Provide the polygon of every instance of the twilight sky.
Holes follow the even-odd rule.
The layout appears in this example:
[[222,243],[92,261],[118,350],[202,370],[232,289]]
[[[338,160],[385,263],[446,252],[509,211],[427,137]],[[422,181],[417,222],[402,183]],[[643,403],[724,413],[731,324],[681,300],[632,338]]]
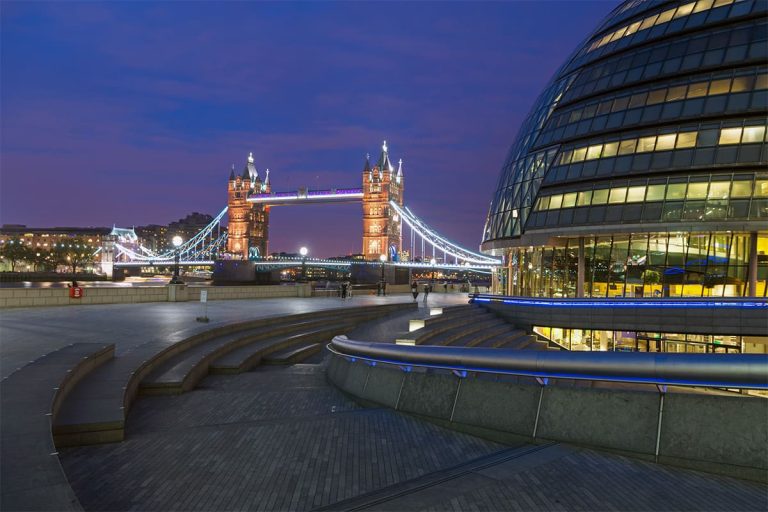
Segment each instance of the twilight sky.
[[[0,222],[41,226],[125,226],[172,222],[193,211],[215,214],[226,205],[226,183],[232,163],[241,171],[250,150],[260,172],[269,167],[274,190],[359,186],[366,152],[377,158],[383,138],[387,140],[393,161],[404,159],[406,205],[440,233],[469,248],[478,248],[486,212],[506,152],[536,96],[571,51],[618,2],[614,1],[446,2],[219,2],[4,2],[0,7]],[[315,257],[360,252],[362,224],[359,204],[273,208],[269,250],[294,252],[305,244]]]

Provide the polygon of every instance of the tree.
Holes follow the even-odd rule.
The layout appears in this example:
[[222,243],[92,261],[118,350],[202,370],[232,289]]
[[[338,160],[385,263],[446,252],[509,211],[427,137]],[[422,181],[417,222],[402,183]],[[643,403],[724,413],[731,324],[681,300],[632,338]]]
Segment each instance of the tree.
[[32,249],[21,239],[18,238],[6,240],[0,247],[0,256],[1,256],[8,261],[11,267],[11,271],[14,272],[16,264],[21,261],[29,260],[33,254]]
[[50,250],[37,248],[35,251],[30,248],[30,254],[29,261],[33,264],[35,272],[45,269],[51,266],[53,258]]
[[71,268],[72,274],[76,274],[78,268],[93,260],[93,255],[96,249],[93,245],[89,244],[86,240],[78,238],[74,238],[54,245],[52,250],[53,258],[56,264],[65,265]]

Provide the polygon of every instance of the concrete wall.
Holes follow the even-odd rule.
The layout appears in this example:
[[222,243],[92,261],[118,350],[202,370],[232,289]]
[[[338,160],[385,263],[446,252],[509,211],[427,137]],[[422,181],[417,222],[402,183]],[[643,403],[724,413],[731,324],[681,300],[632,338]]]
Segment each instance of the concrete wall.
[[464,379],[447,372],[414,370],[407,372],[395,366],[349,361],[346,357],[332,356],[326,376],[332,383],[365,405],[388,407],[415,415],[445,426],[502,442],[521,440],[532,442],[556,441],[615,452],[647,460],[657,460],[656,445],[659,440],[658,462],[760,481],[768,481],[768,399],[739,395],[717,395],[682,392],[666,393],[659,432],[659,415],[661,396],[658,392],[627,388],[622,386],[596,388],[564,382],[542,386],[528,378],[497,380],[493,377],[470,374]]
[[70,299],[68,288],[0,288],[0,308],[17,307],[110,304],[153,302],[172,302],[199,301],[201,290],[208,290],[208,300],[222,300],[288,297],[308,297],[312,293],[308,284],[293,286],[228,286],[188,287],[184,285],[167,286],[127,287],[84,287],[84,296],[79,299]]

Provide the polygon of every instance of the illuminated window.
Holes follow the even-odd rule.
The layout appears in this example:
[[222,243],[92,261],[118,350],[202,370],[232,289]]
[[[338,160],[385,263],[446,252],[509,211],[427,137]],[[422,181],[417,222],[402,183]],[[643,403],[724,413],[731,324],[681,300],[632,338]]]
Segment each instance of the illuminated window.
[[714,0],[698,0],[695,7],[693,11],[693,13],[697,13],[711,8],[713,3],[714,3]]
[[629,108],[641,107],[645,105],[648,95],[648,94],[644,92],[632,95],[630,99]]
[[636,143],[636,139],[632,139],[630,140],[625,140],[620,142],[618,154],[621,155],[631,154],[635,152]]
[[589,206],[591,201],[592,195],[592,191],[582,191],[578,193],[577,201],[576,206]]
[[616,156],[619,144],[618,142],[612,142],[604,145],[602,154],[603,158]]
[[751,76],[743,76],[734,78],[731,87],[731,91],[732,93],[748,91],[752,89],[753,87],[754,78]]
[[566,151],[561,154],[560,163],[561,165],[570,163],[572,154],[572,151],[568,150],[570,151]]
[[643,30],[647,29],[651,27],[655,24],[655,22],[658,17],[658,15],[655,15],[648,17],[643,20],[639,29],[639,30]]
[[754,197],[768,197],[768,180],[758,179],[755,183]]
[[654,151],[656,139],[656,136],[650,137],[644,137],[639,139],[637,147],[637,152],[647,152]]
[[688,148],[695,147],[697,139],[697,132],[683,132],[678,134],[675,147],[678,149]]
[[735,128],[725,128],[721,130],[720,136],[718,144],[724,145],[725,144],[737,144],[741,141],[742,127],[737,127]]
[[768,89],[768,74],[759,74],[761,75],[757,75],[754,88],[757,90]]
[[729,79],[724,79],[720,80],[716,80],[710,84],[709,95],[725,94],[729,92],[731,80]]
[[625,37],[637,32],[641,24],[641,20],[636,22],[629,25],[625,34]]
[[700,83],[691,84],[688,88],[687,98],[694,98],[699,97],[706,96],[709,86],[709,82],[698,82]]
[[734,181],[732,187],[730,195],[733,198],[744,198],[752,196],[752,181]]
[[609,189],[600,189],[594,191],[592,199],[592,205],[599,205],[606,204],[608,200]]
[[688,186],[687,196],[686,194],[687,199],[704,199],[707,195],[708,183],[690,183]]
[[751,126],[743,128],[742,143],[754,143],[763,142],[764,137],[765,133],[765,126]]
[[625,202],[627,189],[626,187],[619,187],[610,189],[609,204],[616,204]]
[[663,102],[664,103],[667,91],[666,89],[661,89],[652,91],[648,94],[647,105],[651,105]]
[[676,134],[670,134],[666,135],[662,135],[658,136],[656,144],[656,151],[670,150],[675,148]]
[[565,208],[575,207],[577,192],[572,192],[574,193],[570,193],[564,194],[563,198],[562,207]]
[[731,183],[727,181],[721,182],[713,182],[710,184],[709,191],[707,197],[709,199],[727,199],[729,195],[729,191]]
[[655,25],[659,25],[667,22],[671,20],[674,14],[676,9],[670,9],[661,13],[660,13],[654,24]]
[[614,100],[612,108],[612,112],[622,111],[627,109],[629,102],[629,97],[622,97]]
[[666,98],[667,103],[668,102],[683,99],[686,97],[687,86],[678,86],[676,87],[672,87],[668,90]]
[[646,186],[634,186],[627,189],[627,193],[626,202],[642,202],[644,199],[646,191]]
[[647,188],[646,197],[646,201],[660,201],[664,199],[665,187],[667,187],[663,184],[658,184],[654,185],[649,185]]
[[593,146],[588,147],[586,157],[587,160],[600,158],[601,153],[603,145],[595,145]]
[[597,114],[598,115],[603,115],[609,113],[611,109],[612,101],[613,100],[608,100],[600,103],[598,107]]
[[683,183],[677,183],[675,184],[670,184],[667,186],[666,197],[667,200],[680,200],[685,198],[685,194],[687,186],[687,184]]
[[687,4],[680,6],[674,16],[674,18],[677,18],[690,15],[693,11],[693,10],[697,2],[692,2]]
[[538,200],[537,208],[535,209],[540,210],[544,210],[548,209],[549,205],[549,197],[543,197]]
[[549,208],[550,210],[554,209],[558,209],[561,207],[562,203],[562,194],[558,194],[556,195],[550,196]]
[[586,156],[586,154],[587,148],[586,147],[582,148],[574,149],[572,162],[580,162],[584,160]]

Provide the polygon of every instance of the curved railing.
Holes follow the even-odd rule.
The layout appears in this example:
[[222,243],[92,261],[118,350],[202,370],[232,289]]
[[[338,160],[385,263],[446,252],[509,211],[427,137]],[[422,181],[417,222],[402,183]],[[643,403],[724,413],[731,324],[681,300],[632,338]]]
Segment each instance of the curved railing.
[[497,303],[510,305],[525,306],[568,308],[665,308],[687,308],[700,309],[725,308],[756,309],[765,311],[768,316],[768,298],[740,298],[736,297],[716,298],[698,298],[694,297],[672,298],[626,298],[622,297],[610,298],[541,298],[474,293],[469,295],[469,302],[478,304],[489,303]]
[[572,379],[683,386],[768,390],[768,355],[756,354],[687,354],[653,353],[579,352],[551,351],[547,352],[491,348],[428,346],[411,346],[355,341],[337,335],[328,346],[329,351],[344,357],[364,360],[373,364],[380,363],[396,365],[409,372],[412,367],[436,368],[464,372],[500,373],[540,378]]

